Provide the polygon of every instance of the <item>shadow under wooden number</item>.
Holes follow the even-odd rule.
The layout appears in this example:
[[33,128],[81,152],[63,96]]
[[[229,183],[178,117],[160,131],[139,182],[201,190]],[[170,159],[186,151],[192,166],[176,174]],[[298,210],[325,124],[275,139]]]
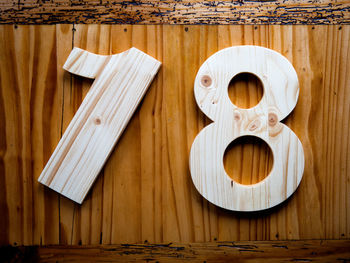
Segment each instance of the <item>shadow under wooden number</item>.
[[84,77],[96,79],[77,112],[73,118],[59,143],[44,169],[38,180],[42,183],[78,203],[82,203],[87,193],[105,162],[114,146],[130,119],[132,115],[162,63],[135,48],[130,49],[117,55],[104,56],[93,54],[78,48],[74,48],[63,67],[70,72]]
[[[223,208],[238,211],[257,211],[273,207],[281,203],[294,193],[302,178],[304,167],[304,154],[302,145],[295,133],[280,121],[287,117],[294,108],[297,102],[299,93],[299,87],[297,75],[291,63],[279,53],[266,48],[254,46],[236,46],[219,51],[206,60],[199,70],[195,81],[194,90],[197,103],[201,110],[214,122],[203,129],[195,139],[192,146],[190,156],[190,166],[193,182],[200,193],[209,201]],[[243,136],[256,136],[266,142],[272,150],[273,158],[273,166],[269,175],[261,182],[251,185],[243,185],[231,179],[226,173],[223,162],[224,151],[232,141]],[[264,88],[264,94],[260,102],[254,107],[247,109],[242,109],[231,103],[228,93],[228,86],[232,77],[243,72],[252,73],[260,79]]]

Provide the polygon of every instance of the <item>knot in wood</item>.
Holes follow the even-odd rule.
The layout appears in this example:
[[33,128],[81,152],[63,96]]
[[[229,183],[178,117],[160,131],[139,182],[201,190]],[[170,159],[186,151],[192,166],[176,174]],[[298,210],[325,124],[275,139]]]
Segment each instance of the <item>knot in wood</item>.
[[273,127],[274,126],[275,126],[278,121],[278,118],[276,114],[274,113],[269,113],[268,116],[268,124]]
[[212,80],[210,76],[206,75],[205,75],[204,76],[203,75],[201,79],[201,83],[204,87],[208,87],[211,86],[212,82]]
[[241,116],[240,112],[236,111],[235,113],[234,111],[234,120],[236,121],[240,121],[241,120]]
[[249,126],[248,129],[250,131],[254,131],[260,127],[261,123],[259,119],[254,120]]
[[96,125],[100,125],[101,123],[101,118],[100,117],[96,117],[94,120],[94,122]]

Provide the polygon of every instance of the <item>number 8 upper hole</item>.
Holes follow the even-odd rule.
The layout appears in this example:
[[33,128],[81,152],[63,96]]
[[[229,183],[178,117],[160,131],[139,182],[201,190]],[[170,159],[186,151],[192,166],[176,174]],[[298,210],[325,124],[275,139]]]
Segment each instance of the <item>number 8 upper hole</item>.
[[262,98],[264,93],[263,85],[260,79],[255,75],[251,73],[244,72],[236,75],[232,78],[229,84],[228,89],[228,95],[232,103],[236,106],[240,108],[245,109],[251,108],[258,104]]

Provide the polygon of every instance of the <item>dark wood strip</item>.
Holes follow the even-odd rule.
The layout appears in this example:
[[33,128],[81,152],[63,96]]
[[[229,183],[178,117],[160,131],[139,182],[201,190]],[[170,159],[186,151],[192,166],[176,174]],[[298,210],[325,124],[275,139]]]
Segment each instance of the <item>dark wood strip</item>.
[[350,240],[311,240],[309,241],[286,241],[224,242],[177,244],[125,244],[102,246],[48,246],[40,247],[36,246],[22,247],[0,247],[0,253],[7,262],[97,262],[114,262],[118,261],[127,262],[214,262],[250,262],[261,262],[261,260],[268,260],[268,262],[350,262]]
[[190,1],[168,0],[162,1],[142,0],[138,1],[132,0],[119,1],[99,0],[89,1],[65,0],[39,1],[35,0],[5,0],[0,2],[0,23],[31,24],[81,23],[131,24],[350,24],[350,2],[346,0],[309,0],[305,1],[297,0],[266,0],[262,1],[254,0],[218,1]]

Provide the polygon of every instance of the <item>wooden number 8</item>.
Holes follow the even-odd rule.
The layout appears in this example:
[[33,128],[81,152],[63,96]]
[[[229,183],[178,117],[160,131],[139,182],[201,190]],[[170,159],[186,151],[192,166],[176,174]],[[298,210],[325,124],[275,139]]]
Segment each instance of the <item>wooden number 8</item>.
[[[304,167],[304,154],[302,145],[295,133],[280,121],[289,115],[294,108],[298,100],[299,88],[297,75],[291,63],[279,53],[266,48],[254,46],[237,46],[220,50],[205,61],[199,70],[195,80],[194,91],[197,104],[200,108],[213,122],[202,130],[195,139],[192,145],[190,155],[190,167],[192,179],[198,191],[209,201],[216,205],[230,210],[241,211],[256,211],[270,208],[279,204],[291,196],[298,186],[302,178]],[[234,181],[226,174],[223,163],[223,158],[225,150],[230,143],[239,137],[248,135],[259,137],[269,145],[272,151],[274,160],[271,172],[265,179],[258,183],[251,185],[243,185]],[[262,82],[264,89],[264,94],[260,102],[251,109],[241,109],[231,103],[228,94],[228,85],[233,76],[243,72],[251,73],[257,76]]]

